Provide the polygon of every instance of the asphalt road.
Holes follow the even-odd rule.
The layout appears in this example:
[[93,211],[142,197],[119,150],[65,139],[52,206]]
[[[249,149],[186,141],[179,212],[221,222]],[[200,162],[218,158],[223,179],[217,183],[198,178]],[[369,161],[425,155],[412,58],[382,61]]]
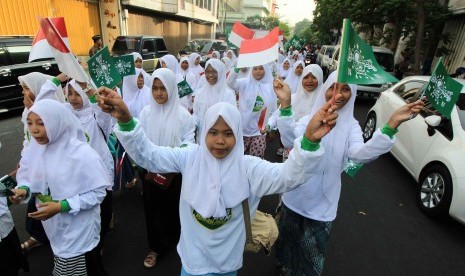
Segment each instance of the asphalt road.
[[[415,181],[391,155],[387,154],[364,166],[354,179],[344,176],[338,216],[334,223],[325,266],[324,276],[357,275],[423,275],[434,276],[465,275],[465,227],[451,219],[433,220],[423,215],[415,205]],[[143,267],[143,260],[147,252],[143,210],[139,187],[114,194],[114,210],[118,217],[115,230],[109,234],[103,258],[104,264],[110,275],[179,275],[180,261],[175,249],[165,256],[154,269],[148,270]],[[0,119],[0,173],[5,174],[14,169],[19,158],[22,140],[20,117],[18,115]],[[239,271],[239,275],[252,275],[257,276],[276,275],[274,258],[261,255],[245,253],[244,267]],[[51,251],[46,245],[33,250],[28,257],[32,272],[19,275],[49,275],[53,265]],[[24,229],[25,206],[12,206],[12,211],[21,240],[27,239],[27,234]],[[367,101],[356,101],[356,119],[363,125],[366,114],[373,102]],[[261,210],[272,212],[277,202],[277,196],[271,196],[263,199],[260,206]],[[277,160],[275,155],[276,143],[272,143],[267,151],[267,158]]]

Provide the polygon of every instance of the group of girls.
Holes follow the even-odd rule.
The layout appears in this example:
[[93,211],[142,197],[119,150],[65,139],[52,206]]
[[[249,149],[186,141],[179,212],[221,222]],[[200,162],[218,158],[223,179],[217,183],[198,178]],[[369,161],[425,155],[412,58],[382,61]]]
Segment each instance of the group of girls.
[[[299,62],[294,63],[285,80],[273,80],[270,64],[255,66],[242,78],[243,71],[233,66],[227,75],[226,65],[218,59],[211,58],[206,64],[204,74],[199,67],[200,56],[194,54],[178,63],[174,56],[168,55],[161,59],[162,67],[150,76],[141,69],[136,69],[136,75],[124,78],[121,93],[105,87],[98,89],[99,98],[85,83],[70,81],[67,86],[68,104],[64,105],[54,93],[58,93],[61,79],[48,80],[38,87],[39,95],[24,115],[31,139],[28,147],[23,152],[18,173],[18,186],[10,200],[15,203],[35,197],[39,200],[38,211],[28,213],[28,217],[41,221],[55,256],[54,275],[107,275],[100,261],[104,203],[113,185],[112,173],[102,145],[112,128],[128,154],[141,169],[140,176],[143,182],[143,196],[149,252],[143,263],[147,268],[153,267],[171,244],[175,242],[182,262],[181,275],[236,275],[242,264],[243,245],[245,241],[242,201],[248,200],[251,217],[256,211],[261,197],[271,194],[284,193],[277,253],[278,263],[284,275],[319,275],[322,270],[327,240],[336,213],[340,190],[340,174],[347,161],[367,162],[388,151],[394,140],[393,135],[400,124],[419,112],[422,102],[411,103],[396,110],[387,125],[364,145],[360,128],[352,115],[357,86],[337,83],[333,74],[323,85],[321,68],[315,65],[304,68]],[[282,135],[282,143],[293,150],[285,163],[273,163],[263,160],[265,147],[264,118],[276,111],[278,97],[280,102],[276,124]],[[177,84],[190,76],[195,92],[185,106],[178,95]],[[193,116],[188,111],[191,100]],[[0,228],[1,239],[6,231]],[[39,100],[41,92],[48,95]],[[136,64],[142,59],[135,55]],[[109,115],[117,119],[116,125]],[[203,77],[204,85],[198,87]]]

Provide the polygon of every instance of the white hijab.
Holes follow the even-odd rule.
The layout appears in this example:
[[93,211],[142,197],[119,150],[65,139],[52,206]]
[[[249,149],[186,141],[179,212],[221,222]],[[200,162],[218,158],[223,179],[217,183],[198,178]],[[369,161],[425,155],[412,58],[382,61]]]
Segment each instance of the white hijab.
[[[203,123],[204,127],[200,136],[200,144],[197,151],[189,156],[188,163],[189,169],[182,181],[187,183],[183,185],[182,197],[186,201],[201,215],[205,218],[213,217],[218,218],[226,216],[226,208],[233,208],[249,197],[249,187],[244,160],[244,150],[241,120],[240,115],[235,107],[227,103],[217,103],[208,109],[205,115]],[[236,143],[229,155],[222,159],[216,159],[207,148],[205,140],[208,132],[220,116],[222,117],[232,130],[236,139]]]
[[[37,72],[33,72],[19,77],[18,78],[20,84],[25,84],[36,97],[34,101],[38,101],[42,99],[52,99],[60,102],[65,104],[65,97],[61,85],[58,86],[56,91],[52,94],[48,93],[41,93],[41,87],[45,84],[47,80],[51,80],[55,77]],[[29,110],[25,107],[23,111],[21,120],[24,126],[24,132],[27,133],[27,115]]]
[[180,145],[182,141],[180,130],[182,127],[182,117],[181,113],[186,111],[180,107],[176,78],[173,72],[166,68],[161,68],[154,71],[152,75],[152,79],[150,84],[152,87],[154,79],[159,79],[163,84],[168,94],[168,99],[166,103],[162,104],[158,104],[152,95],[150,98],[150,104],[143,110],[148,109],[148,119],[146,124],[144,124],[144,129],[147,136],[155,145],[162,146],[176,147]]
[[29,189],[33,193],[38,193],[47,194],[48,187],[51,195],[54,200],[61,200],[93,190],[100,187],[111,187],[111,183],[101,158],[86,142],[83,130],[79,121],[63,104],[53,100],[46,99],[38,102],[33,105],[29,113],[34,112],[41,118],[44,124],[49,142],[44,145],[38,144],[35,140],[31,141],[31,145],[27,150],[24,157],[27,164],[27,172],[30,183]]
[[265,71],[265,74],[262,79],[258,80],[255,79],[252,74],[253,70],[253,67],[249,69],[249,73],[246,84],[245,93],[241,94],[239,98],[239,109],[241,116],[243,125],[247,125],[252,115],[255,102],[255,100],[259,94],[260,94],[264,102],[264,108],[277,103],[277,99],[273,89],[273,78],[270,67],[266,64],[262,65]]
[[160,59],[166,64],[166,68],[172,70],[175,75],[175,77],[178,73],[178,61],[175,56],[174,56],[170,54],[164,56]]
[[[287,58],[279,65],[278,74],[281,78],[286,79],[288,75],[291,70],[292,66],[290,65],[292,64],[290,60],[290,59]],[[287,61],[289,65],[288,69],[285,69],[283,66],[283,64]]]
[[139,89],[137,85],[137,80],[139,75],[143,74],[141,69],[135,67],[135,75],[127,76],[123,78],[123,86],[122,88],[123,100],[126,104],[132,116],[137,118],[144,107],[149,104],[151,91],[149,87],[146,85],[145,80],[143,87]]
[[230,58],[226,55],[229,53],[231,53],[231,59],[230,57],[231,63],[232,64],[233,64],[237,57],[234,52],[234,51],[230,49],[231,50],[229,50],[226,52],[225,52],[224,56]]
[[[314,64],[310,64],[303,69],[302,76],[303,76],[295,94],[292,95],[291,100],[292,109],[294,113],[294,119],[297,121],[302,117],[310,113],[318,94],[320,93],[320,90],[323,85],[323,72],[320,66]],[[316,78],[318,82],[318,86],[312,91],[306,91],[302,84],[304,79],[308,74],[312,74]]]
[[198,53],[191,53],[189,57],[190,62],[191,70],[195,77],[197,82],[199,80],[201,76],[204,71],[200,64],[196,65],[195,64],[196,59],[201,57],[200,56]]
[[221,55],[219,51],[213,51],[211,57],[213,59],[220,59],[221,57]]
[[293,64],[292,69],[284,81],[286,83],[290,86],[291,90],[291,93],[294,94],[296,93],[298,85],[300,84],[303,77],[303,73],[299,76],[298,77],[295,73],[295,71],[299,64],[304,68],[305,66],[303,61],[298,61]]
[[[323,137],[321,142],[326,150],[326,153],[322,161],[322,168],[324,168],[324,172],[322,173],[323,191],[324,195],[331,201],[336,198],[339,198],[339,193],[340,185],[334,185],[334,183],[340,183],[340,174],[347,163],[348,159],[348,140],[350,132],[350,129],[355,121],[353,114],[357,89],[357,85],[349,84],[352,94],[350,100],[338,111],[338,117],[336,126],[332,129],[330,133]],[[321,91],[318,95],[310,114],[302,118],[299,123],[307,124],[313,116],[326,102],[325,93],[337,79],[337,72],[333,72],[323,85]]]
[[[177,66],[177,79],[185,79],[187,75],[191,74],[191,65],[189,57],[185,56],[181,58]],[[185,60],[188,64],[188,66],[187,70],[182,69],[181,65]]]
[[[146,85],[150,82],[151,78],[150,74],[149,74],[142,68],[141,70],[144,76],[144,84]],[[137,52],[132,52],[131,54],[133,55],[134,63],[137,59],[141,59],[143,63],[143,59],[141,55]]]
[[225,57],[221,58],[221,60],[225,65],[226,69],[226,73],[227,71],[228,73],[231,68],[231,59],[228,58],[228,57]]

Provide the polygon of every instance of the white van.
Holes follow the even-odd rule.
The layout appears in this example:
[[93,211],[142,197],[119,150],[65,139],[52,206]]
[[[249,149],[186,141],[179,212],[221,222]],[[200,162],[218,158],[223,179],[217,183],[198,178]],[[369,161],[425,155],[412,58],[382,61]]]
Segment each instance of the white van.
[[[390,49],[383,47],[372,46],[374,55],[379,65],[387,72],[394,75],[394,54]],[[358,85],[357,94],[358,97],[367,98],[378,98],[381,92],[382,92],[394,84],[391,83],[384,83],[382,84]],[[329,67],[329,71],[328,75],[325,75],[325,80],[329,74],[337,69],[339,54],[340,45],[336,45],[333,56],[328,67]]]
[[334,45],[322,45],[320,50],[317,56],[316,63],[322,68],[324,75],[328,75],[328,68],[330,62],[331,62],[333,51],[334,53]]

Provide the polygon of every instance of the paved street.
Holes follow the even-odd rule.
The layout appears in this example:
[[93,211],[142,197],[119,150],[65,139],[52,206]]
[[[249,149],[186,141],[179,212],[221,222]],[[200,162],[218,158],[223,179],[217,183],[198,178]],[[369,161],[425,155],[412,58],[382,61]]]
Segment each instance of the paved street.
[[[334,224],[327,257],[324,276],[354,275],[425,275],[434,276],[465,275],[465,237],[464,233],[465,227],[450,219],[439,221],[433,220],[423,215],[415,205],[415,182],[392,156],[388,154],[365,166],[354,179],[343,176],[343,184],[338,216]],[[111,275],[179,275],[180,261],[175,250],[160,260],[156,268],[149,270],[144,268],[142,262],[147,252],[142,203],[139,188],[115,194],[114,208],[118,218],[115,230],[109,235],[104,255],[104,264]],[[0,119],[0,156],[1,160],[0,173],[5,174],[14,169],[19,158],[22,140],[22,126],[19,115]],[[244,261],[244,268],[240,270],[239,275],[252,275],[256,276],[275,275],[275,258],[246,253]],[[19,275],[50,275],[52,265],[51,250],[45,246],[32,251],[29,257],[32,272]],[[14,215],[16,227],[22,240],[27,237],[24,227],[25,206],[13,206],[11,209]],[[356,118],[363,124],[365,115],[373,102],[356,101]],[[277,196],[263,198],[260,209],[271,212],[277,201]],[[274,154],[276,146],[274,142],[267,152],[268,158],[277,158]]]

